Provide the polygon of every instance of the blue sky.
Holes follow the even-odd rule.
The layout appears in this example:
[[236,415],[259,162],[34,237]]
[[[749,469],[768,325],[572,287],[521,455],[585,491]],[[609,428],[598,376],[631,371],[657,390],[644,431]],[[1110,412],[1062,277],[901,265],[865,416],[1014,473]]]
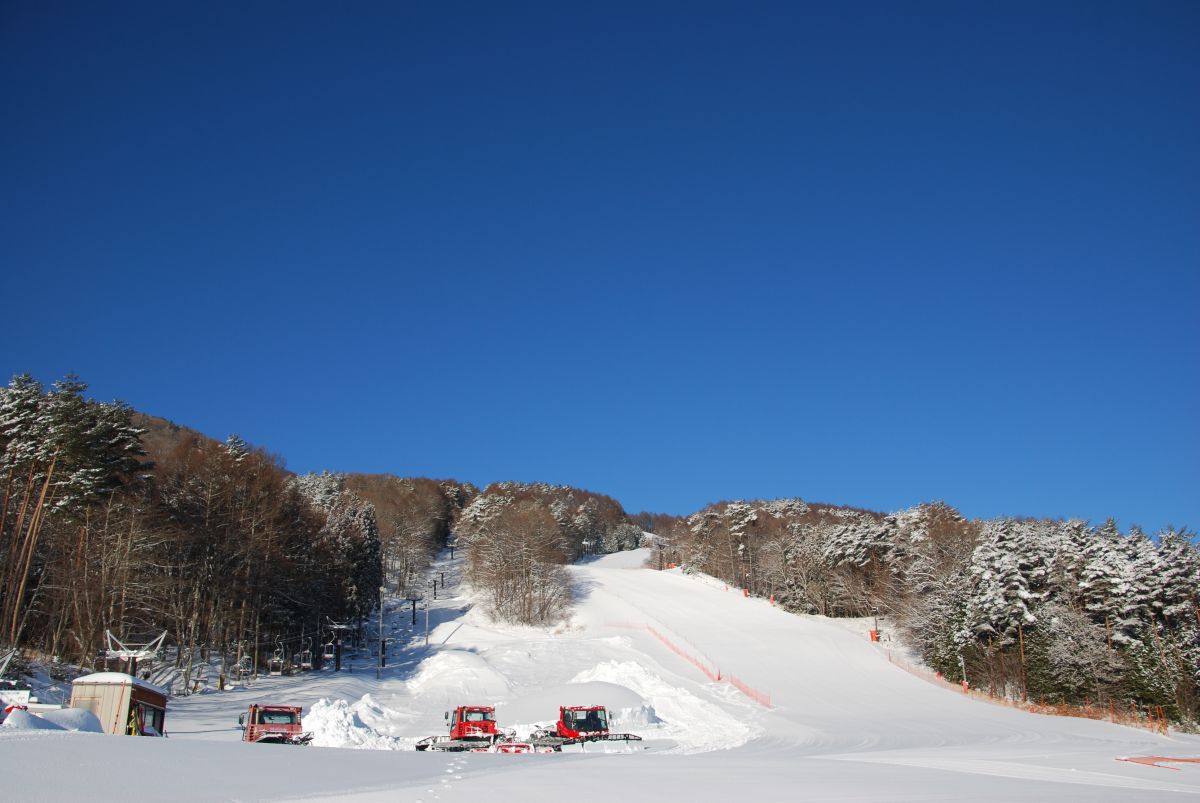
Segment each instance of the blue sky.
[[792,496],[888,511],[941,498],[971,515],[1116,517],[1123,526],[1200,525],[1200,102],[1200,5],[1192,2],[742,4],[281,3],[7,3],[0,10],[0,370],[50,381],[75,370],[101,399],[117,398],[221,438],[232,431],[283,456],[290,468],[573,484],[613,495],[629,509],[687,513],[718,499]]

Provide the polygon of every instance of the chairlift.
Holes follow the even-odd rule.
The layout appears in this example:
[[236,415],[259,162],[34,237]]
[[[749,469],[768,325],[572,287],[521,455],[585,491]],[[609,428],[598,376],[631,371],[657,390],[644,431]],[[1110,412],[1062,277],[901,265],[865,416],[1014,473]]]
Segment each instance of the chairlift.
[[322,659],[325,661],[332,661],[335,657],[335,645],[332,640],[325,644],[323,648]]
[[302,670],[311,670],[313,667],[312,639],[309,638],[305,640],[304,649],[300,652],[298,664]]
[[276,639],[277,646],[268,662],[268,667],[269,675],[274,676],[283,676],[285,665],[283,644],[281,640]]

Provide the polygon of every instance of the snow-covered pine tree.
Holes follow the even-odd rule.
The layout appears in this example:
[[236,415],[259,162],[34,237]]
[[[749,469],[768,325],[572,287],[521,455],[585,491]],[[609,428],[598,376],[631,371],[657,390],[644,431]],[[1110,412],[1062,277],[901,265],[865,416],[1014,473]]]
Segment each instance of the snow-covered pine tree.
[[892,537],[893,531],[885,524],[868,515],[845,510],[846,515],[840,517],[842,523],[831,530],[825,549],[825,560],[832,567],[836,568],[844,565],[863,567],[873,558],[885,562],[889,560],[894,544]]
[[1161,573],[1158,579],[1157,613],[1169,627],[1200,625],[1200,553],[1193,544],[1192,537],[1187,531],[1168,528],[1159,534],[1159,548]]
[[727,531],[727,555],[732,579],[741,587],[753,587],[755,545],[751,539],[750,530],[758,520],[758,512],[755,505],[741,501],[728,503],[724,511],[725,524]]
[[1134,525],[1127,536],[1118,542],[1124,555],[1127,572],[1127,581],[1118,612],[1119,619],[1115,628],[1125,636],[1134,637],[1148,627],[1155,611],[1161,607],[1161,578],[1163,570],[1160,554],[1153,543],[1140,528]]
[[13,377],[8,386],[0,391],[0,448],[0,468],[4,469],[6,474],[11,471],[18,473],[36,461],[48,462],[49,456],[45,449],[48,440],[45,420],[40,416],[45,394],[44,387],[27,373]]
[[1046,577],[1046,551],[1036,528],[1012,519],[999,519],[985,523],[971,563],[972,594],[968,611],[968,623],[977,639],[1003,647],[1017,643],[1022,628],[1034,625],[1037,621],[1034,610],[1043,597]]
[[1085,561],[1079,584],[1082,601],[1085,609],[1097,623],[1104,625],[1109,643],[1128,643],[1131,637],[1123,613],[1130,590],[1131,568],[1121,543],[1122,537],[1113,520],[1109,518],[1084,548]]
[[227,438],[224,444],[225,447],[234,458],[239,460],[249,453],[251,449],[250,445],[237,433],[232,433]]
[[1047,590],[1049,596],[1079,610],[1083,608],[1080,585],[1087,560],[1084,549],[1094,536],[1094,531],[1082,520],[1073,519],[1061,522],[1047,523],[1048,530],[1046,538],[1049,555],[1047,570]]

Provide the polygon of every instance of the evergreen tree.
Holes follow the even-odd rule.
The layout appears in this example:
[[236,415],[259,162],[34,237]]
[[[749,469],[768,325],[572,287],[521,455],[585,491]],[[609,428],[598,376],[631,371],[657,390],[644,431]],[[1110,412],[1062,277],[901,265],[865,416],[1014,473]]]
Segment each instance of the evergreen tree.
[[1130,632],[1132,623],[1125,617],[1126,600],[1131,590],[1131,570],[1114,521],[1110,518],[1086,546],[1084,552],[1085,562],[1079,585],[1084,608],[1096,622],[1104,626],[1109,641],[1119,643],[1128,642],[1132,637]]
[[1161,579],[1163,568],[1160,554],[1155,546],[1139,527],[1134,526],[1127,537],[1121,539],[1120,544],[1127,573],[1126,582],[1118,612],[1119,618],[1115,628],[1124,636],[1132,637],[1148,626],[1156,610],[1161,609]]
[[1175,627],[1200,625],[1200,611],[1197,604],[1197,599],[1200,592],[1200,554],[1194,546],[1187,531],[1168,528],[1159,535],[1159,549],[1161,572],[1159,578],[1156,611],[1169,626]]
[[1037,620],[1033,610],[1044,595],[1043,588],[1046,576],[1045,555],[1036,538],[1036,530],[1011,519],[1002,519],[986,523],[971,562],[972,594],[967,618],[977,639],[1004,646],[1016,643],[1022,628],[1035,624]]
[[1073,519],[1068,521],[1046,524],[1051,529],[1046,540],[1050,556],[1047,568],[1047,585],[1048,595],[1078,610],[1082,610],[1084,604],[1080,592],[1080,584],[1086,565],[1085,548],[1094,536],[1094,532],[1083,520]]

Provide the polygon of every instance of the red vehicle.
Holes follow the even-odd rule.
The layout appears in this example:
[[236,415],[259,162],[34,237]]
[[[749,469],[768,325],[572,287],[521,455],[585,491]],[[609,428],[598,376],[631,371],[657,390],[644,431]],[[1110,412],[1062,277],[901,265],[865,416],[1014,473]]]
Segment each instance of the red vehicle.
[[491,706],[461,706],[445,714],[449,729],[448,735],[431,736],[421,740],[416,745],[417,750],[449,751],[456,752],[472,750],[483,750],[501,752],[527,752],[531,749],[528,744],[516,742],[514,731],[497,728],[495,716],[495,708]]
[[312,741],[313,734],[302,732],[301,707],[258,705],[251,705],[248,712],[239,716],[239,725],[243,730],[242,740],[246,742],[305,745]]
[[537,747],[550,747],[558,751],[563,745],[599,741],[641,741],[641,737],[636,735],[610,732],[606,709],[602,706],[561,706],[559,718],[554,728],[535,731],[530,738],[531,743]]

